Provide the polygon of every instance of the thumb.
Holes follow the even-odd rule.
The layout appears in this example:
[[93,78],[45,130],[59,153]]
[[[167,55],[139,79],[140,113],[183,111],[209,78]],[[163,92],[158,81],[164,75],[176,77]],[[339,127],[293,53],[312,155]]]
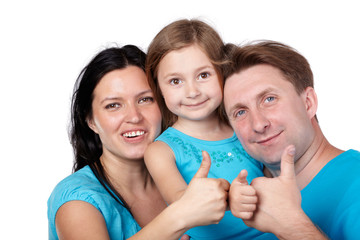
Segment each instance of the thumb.
[[189,240],[190,239],[189,235],[185,234],[181,236],[183,237],[180,238],[180,240]]
[[194,178],[206,178],[209,172],[211,165],[211,160],[209,155],[206,151],[202,151],[202,154],[203,158],[200,166],[197,172],[194,176]]
[[244,185],[248,185],[248,182],[246,178],[248,174],[247,170],[245,169],[244,168],[234,180],[233,182],[237,182]]
[[295,150],[295,146],[291,145],[286,148],[285,149],[282,155],[281,160],[281,172],[280,176],[284,176],[290,178],[295,178],[295,171],[294,160]]

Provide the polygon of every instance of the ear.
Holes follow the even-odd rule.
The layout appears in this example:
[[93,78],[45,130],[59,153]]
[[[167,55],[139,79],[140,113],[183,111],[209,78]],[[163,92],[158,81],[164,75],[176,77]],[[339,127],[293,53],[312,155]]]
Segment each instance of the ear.
[[315,90],[311,87],[307,87],[304,91],[303,93],[304,101],[309,118],[312,119],[316,115],[318,104],[317,96]]
[[91,130],[93,130],[97,135],[98,133],[98,129],[92,117],[91,119],[89,118],[87,119],[86,120],[87,124]]

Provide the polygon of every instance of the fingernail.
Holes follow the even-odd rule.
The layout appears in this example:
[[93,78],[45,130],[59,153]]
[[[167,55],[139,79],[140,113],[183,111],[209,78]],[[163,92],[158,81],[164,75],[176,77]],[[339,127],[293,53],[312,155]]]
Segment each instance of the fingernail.
[[295,154],[295,148],[296,147],[292,146],[288,149],[288,154],[292,156],[296,155]]

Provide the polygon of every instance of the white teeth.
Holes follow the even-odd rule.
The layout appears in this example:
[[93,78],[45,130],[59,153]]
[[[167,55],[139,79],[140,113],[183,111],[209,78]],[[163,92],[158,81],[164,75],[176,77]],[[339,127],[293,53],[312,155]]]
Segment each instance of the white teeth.
[[124,137],[134,137],[139,136],[144,134],[144,131],[135,131],[131,132],[128,132],[123,134]]

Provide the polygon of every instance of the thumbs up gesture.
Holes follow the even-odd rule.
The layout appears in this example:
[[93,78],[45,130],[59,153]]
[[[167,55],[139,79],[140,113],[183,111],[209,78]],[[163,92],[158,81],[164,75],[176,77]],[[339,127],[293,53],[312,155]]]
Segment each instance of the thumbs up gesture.
[[181,205],[181,215],[183,215],[186,220],[187,227],[189,228],[202,225],[215,224],[219,222],[224,216],[227,205],[228,192],[230,186],[229,182],[224,179],[207,178],[211,165],[211,160],[209,155],[205,150],[202,154],[203,158],[202,162],[197,172],[194,176],[181,198],[173,204]]
[[305,215],[301,208],[301,195],[296,182],[294,163],[294,156],[295,150],[294,146],[288,146],[284,151],[281,160],[281,172],[280,176],[273,178],[260,177],[253,180],[251,185],[254,187],[258,197],[258,201],[257,208],[252,218],[248,220],[244,220],[245,224],[264,232],[271,232],[277,234],[285,229],[289,229],[289,225],[294,216],[303,216]]
[[256,207],[257,199],[256,192],[253,186],[249,185],[246,178],[248,173],[244,168],[239,174],[233,181],[230,187],[229,196],[229,203],[230,209],[233,215],[244,220],[249,219],[253,216],[253,212],[255,211]]

